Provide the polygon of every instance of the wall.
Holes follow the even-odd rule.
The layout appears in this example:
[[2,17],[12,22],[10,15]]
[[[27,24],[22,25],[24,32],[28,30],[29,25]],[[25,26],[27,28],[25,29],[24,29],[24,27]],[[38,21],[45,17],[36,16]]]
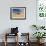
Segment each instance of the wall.
[[[36,24],[36,0],[18,0],[20,1],[16,0],[0,0],[0,34],[4,34],[2,33],[7,32],[6,30],[12,27],[17,27],[15,26],[19,27],[19,32],[26,32],[24,33],[29,32],[30,32],[30,36],[32,36],[32,32],[36,32],[35,31],[31,31],[33,30],[29,27],[33,24]],[[10,7],[26,7],[26,20],[10,20]]]

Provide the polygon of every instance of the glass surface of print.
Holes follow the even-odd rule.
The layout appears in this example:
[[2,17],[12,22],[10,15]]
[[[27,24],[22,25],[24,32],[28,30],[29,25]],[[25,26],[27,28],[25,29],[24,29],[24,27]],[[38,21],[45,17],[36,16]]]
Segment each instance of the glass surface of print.
[[10,10],[10,18],[13,19],[19,19],[17,20],[21,19],[25,19],[26,17],[26,8],[24,7],[12,7]]

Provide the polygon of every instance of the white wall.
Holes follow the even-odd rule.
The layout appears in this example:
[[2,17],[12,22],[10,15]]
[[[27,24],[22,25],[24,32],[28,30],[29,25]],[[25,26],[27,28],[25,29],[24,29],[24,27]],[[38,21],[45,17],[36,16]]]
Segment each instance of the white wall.
[[[4,29],[14,27],[18,26],[19,27],[19,31],[22,32],[28,32],[32,30],[29,30],[30,25],[35,24],[36,24],[36,0],[35,1],[33,0],[29,1],[31,0],[24,0],[20,1],[22,0],[17,1],[19,0],[14,1],[10,0],[1,0],[0,3],[0,33],[4,32],[3,28]],[[26,20],[10,20],[10,7],[26,7]]]
[[[29,27],[33,24],[36,24],[36,0],[0,0],[0,34],[4,33],[6,30],[7,29],[13,27],[19,27],[19,32],[24,32],[27,33],[25,32],[30,32],[31,36],[32,35],[32,31],[33,32],[31,28]],[[10,20],[10,7],[26,7],[26,20]]]

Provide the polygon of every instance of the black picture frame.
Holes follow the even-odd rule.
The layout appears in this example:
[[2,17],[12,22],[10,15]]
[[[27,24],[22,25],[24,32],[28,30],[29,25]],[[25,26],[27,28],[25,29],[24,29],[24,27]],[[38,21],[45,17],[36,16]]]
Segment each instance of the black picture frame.
[[11,7],[10,10],[10,19],[13,20],[25,20],[26,18],[26,7]]

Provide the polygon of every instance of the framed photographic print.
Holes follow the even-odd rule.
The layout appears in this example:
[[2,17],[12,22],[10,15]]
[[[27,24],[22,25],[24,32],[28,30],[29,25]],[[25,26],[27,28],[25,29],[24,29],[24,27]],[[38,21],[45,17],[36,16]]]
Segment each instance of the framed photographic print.
[[13,20],[21,20],[26,19],[26,7],[11,7],[10,10],[10,19]]

